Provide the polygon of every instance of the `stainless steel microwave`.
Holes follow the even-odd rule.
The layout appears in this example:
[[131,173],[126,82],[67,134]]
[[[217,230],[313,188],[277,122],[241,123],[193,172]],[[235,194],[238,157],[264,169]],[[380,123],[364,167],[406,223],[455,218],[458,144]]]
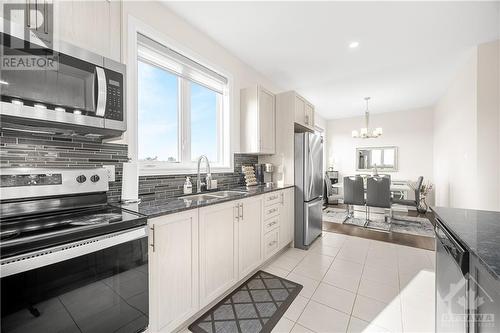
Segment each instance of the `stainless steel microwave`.
[[0,85],[1,103],[0,114],[3,128],[8,127],[20,128],[21,126],[40,127],[58,132],[67,132],[112,137],[118,136],[126,130],[125,83],[126,70],[125,65],[104,57],[68,44],[58,43],[58,50],[43,47],[1,32],[2,69],[0,73]]

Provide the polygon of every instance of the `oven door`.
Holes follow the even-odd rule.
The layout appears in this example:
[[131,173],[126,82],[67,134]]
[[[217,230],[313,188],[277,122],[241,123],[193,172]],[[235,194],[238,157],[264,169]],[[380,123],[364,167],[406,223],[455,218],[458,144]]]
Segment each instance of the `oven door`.
[[46,250],[16,258],[2,259],[1,298],[1,332],[8,332],[138,332],[144,330],[148,324],[148,247],[146,226],[122,232],[103,236]]

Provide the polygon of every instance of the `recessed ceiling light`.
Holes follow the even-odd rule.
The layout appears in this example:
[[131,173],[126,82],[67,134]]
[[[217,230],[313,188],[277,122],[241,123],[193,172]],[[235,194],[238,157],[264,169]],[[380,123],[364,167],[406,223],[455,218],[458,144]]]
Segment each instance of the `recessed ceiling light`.
[[349,43],[349,48],[357,48],[359,46],[359,42],[355,41]]

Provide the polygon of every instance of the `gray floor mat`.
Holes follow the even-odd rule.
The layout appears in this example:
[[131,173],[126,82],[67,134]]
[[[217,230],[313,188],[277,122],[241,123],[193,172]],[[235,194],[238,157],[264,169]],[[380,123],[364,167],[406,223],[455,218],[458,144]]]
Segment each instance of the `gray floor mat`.
[[271,332],[274,327],[281,318],[287,309],[302,289],[302,285],[296,283],[271,274],[263,271],[258,271],[233,292],[209,310],[188,327],[190,331],[196,333],[266,333]]

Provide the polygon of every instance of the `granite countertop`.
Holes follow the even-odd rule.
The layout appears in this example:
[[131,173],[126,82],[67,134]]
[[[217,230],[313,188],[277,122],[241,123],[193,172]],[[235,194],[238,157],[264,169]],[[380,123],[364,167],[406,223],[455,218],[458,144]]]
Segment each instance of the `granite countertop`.
[[[206,206],[241,199],[284,189],[293,187],[295,185],[285,185],[283,186],[266,187],[264,186],[239,187],[227,189],[227,191],[238,191],[244,193],[233,193],[227,197],[221,198],[212,198],[205,200],[196,200],[185,198],[185,196],[176,197],[172,198],[141,202],[142,203],[123,204],[119,207],[145,215],[149,218],[151,218]],[[217,191],[203,192],[203,194],[214,194],[219,191],[226,191],[226,188]],[[191,194],[196,196],[196,193]]]
[[440,207],[431,207],[435,214],[445,226],[467,249],[471,254],[476,256],[485,267],[496,279],[500,279],[500,212],[450,208]]

